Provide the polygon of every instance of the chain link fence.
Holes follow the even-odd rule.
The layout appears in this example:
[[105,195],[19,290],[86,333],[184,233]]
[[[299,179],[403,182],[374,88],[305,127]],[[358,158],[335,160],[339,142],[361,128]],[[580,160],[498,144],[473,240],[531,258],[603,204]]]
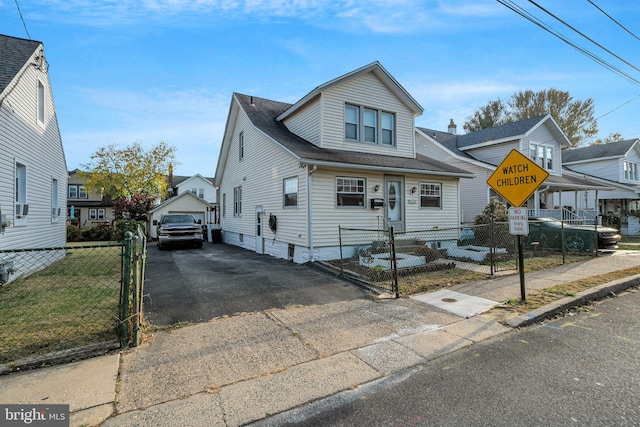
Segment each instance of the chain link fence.
[[34,359],[81,347],[101,346],[108,348],[137,344],[135,332],[140,322],[142,286],[144,271],[144,256],[146,249],[146,240],[138,232],[123,242],[97,245],[80,245],[52,248],[9,250],[0,250],[0,363],[11,369],[16,365]]
[[[341,260],[331,262],[344,274],[397,294],[411,294],[515,271],[520,268],[518,264],[518,238],[509,232],[509,223],[492,222],[487,224],[462,227],[407,231],[382,230],[339,228]],[[522,236],[525,271],[546,268],[591,257],[597,254],[598,241],[595,225],[583,225],[565,221],[530,221],[530,235]]]

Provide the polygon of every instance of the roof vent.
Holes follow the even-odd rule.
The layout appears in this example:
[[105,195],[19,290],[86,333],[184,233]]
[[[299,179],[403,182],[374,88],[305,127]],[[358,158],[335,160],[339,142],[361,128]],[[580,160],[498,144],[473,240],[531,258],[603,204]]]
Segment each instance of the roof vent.
[[250,104],[251,106],[255,106],[253,96],[251,96],[250,99]]

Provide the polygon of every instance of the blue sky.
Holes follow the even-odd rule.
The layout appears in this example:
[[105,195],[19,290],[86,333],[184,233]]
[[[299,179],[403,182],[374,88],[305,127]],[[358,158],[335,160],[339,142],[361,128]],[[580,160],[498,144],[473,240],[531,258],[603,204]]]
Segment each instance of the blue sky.
[[[509,98],[516,91],[554,88],[570,92],[574,99],[593,98],[601,137],[617,131],[625,138],[640,138],[640,86],[610,71],[494,0],[421,1],[417,0],[177,0],[17,0],[31,38],[44,42],[57,112],[69,170],[81,167],[98,147],[113,144],[122,146],[137,142],[148,148],[162,140],[177,147],[176,175],[213,175],[233,91],[293,103],[322,83],[377,60],[403,85],[424,108],[424,114],[416,119],[416,125],[445,131],[450,118],[455,120],[461,133],[464,120],[488,100]],[[639,42],[585,0],[537,0],[539,4],[639,68],[638,54]],[[583,47],[640,81],[640,72],[609,55],[524,0],[514,1]],[[640,9],[634,2],[592,1],[632,32],[640,37]],[[0,0],[0,34],[28,38],[14,0]]]

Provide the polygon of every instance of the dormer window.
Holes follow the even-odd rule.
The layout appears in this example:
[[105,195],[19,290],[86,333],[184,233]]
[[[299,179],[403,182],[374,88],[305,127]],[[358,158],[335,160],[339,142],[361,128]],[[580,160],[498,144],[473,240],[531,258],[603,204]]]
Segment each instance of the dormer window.
[[624,179],[626,180],[633,181],[637,181],[639,180],[637,163],[626,161],[625,160],[623,164],[624,172]]
[[548,146],[531,143],[530,146],[530,155],[529,157],[543,168],[547,170],[553,170],[553,148]]
[[345,105],[345,139],[348,141],[354,141],[391,146],[395,146],[395,115],[392,113],[374,109],[351,105]]

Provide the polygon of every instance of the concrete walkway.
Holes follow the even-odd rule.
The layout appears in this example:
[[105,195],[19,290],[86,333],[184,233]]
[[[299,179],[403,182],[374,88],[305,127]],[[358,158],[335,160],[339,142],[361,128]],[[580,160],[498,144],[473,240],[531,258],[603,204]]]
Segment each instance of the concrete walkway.
[[[640,277],[634,276],[580,294],[531,313],[511,320],[509,327],[481,313],[463,317],[447,310],[414,298],[375,300],[362,299],[311,306],[297,306],[217,319],[201,324],[152,334],[147,342],[132,350],[65,365],[0,377],[0,403],[70,403],[72,426],[92,425],[115,426],[240,426],[384,378],[452,351],[504,333],[592,297],[605,295],[638,284]],[[640,251],[621,251],[582,262],[526,274],[527,290],[546,288],[561,283],[634,267],[640,264]],[[448,288],[458,298],[442,298],[453,303],[459,300],[473,306],[474,298],[497,303],[520,296],[519,276],[515,274]]]

